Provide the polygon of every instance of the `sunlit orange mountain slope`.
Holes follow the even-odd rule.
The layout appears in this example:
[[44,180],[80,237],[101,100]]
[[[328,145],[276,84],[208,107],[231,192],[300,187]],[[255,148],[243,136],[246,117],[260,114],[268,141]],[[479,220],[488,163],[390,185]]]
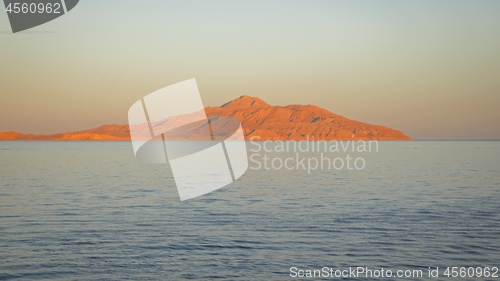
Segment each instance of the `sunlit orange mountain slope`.
[[[412,139],[400,131],[382,126],[372,125],[348,119],[313,105],[302,105],[272,106],[258,98],[247,96],[242,96],[219,107],[205,107],[206,116],[231,116],[240,120],[246,139],[275,140],[300,140],[304,139],[317,140],[408,140]],[[15,132],[0,132],[0,140],[61,140],[65,141],[82,140],[130,140],[128,125],[103,125],[97,128],[73,132],[43,135],[23,134]]]

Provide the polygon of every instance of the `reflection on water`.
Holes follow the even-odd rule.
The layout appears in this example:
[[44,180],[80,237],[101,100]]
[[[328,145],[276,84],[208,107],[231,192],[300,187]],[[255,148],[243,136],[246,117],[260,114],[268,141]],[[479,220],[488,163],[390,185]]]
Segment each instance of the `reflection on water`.
[[362,266],[391,269],[423,269],[426,274],[428,266],[498,266],[498,247],[500,243],[500,142],[382,142],[378,153],[365,154],[366,168],[360,171],[315,170],[310,174],[302,170],[249,170],[235,183],[204,196],[180,202],[169,166],[142,163],[136,160],[129,142],[0,142],[0,279],[88,280],[93,279],[132,280],[150,279],[173,280],[187,279],[264,280],[289,280],[290,266],[316,270],[324,266],[335,268]]

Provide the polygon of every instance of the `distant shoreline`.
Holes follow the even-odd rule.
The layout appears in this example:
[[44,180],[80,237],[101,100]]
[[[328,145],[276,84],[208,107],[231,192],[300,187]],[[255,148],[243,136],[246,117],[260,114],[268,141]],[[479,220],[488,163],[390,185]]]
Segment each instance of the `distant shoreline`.
[[[244,95],[217,107],[205,107],[206,117],[228,116],[238,119],[241,124],[245,138],[249,140],[257,138],[261,140],[331,140],[411,140],[411,138],[398,130],[379,125],[374,125],[346,118],[314,105],[299,105],[273,106],[258,98]],[[0,132],[0,140],[43,140],[66,141],[130,141],[130,135],[129,124],[106,124],[95,128],[70,132],[51,134],[25,134],[13,131],[7,132]],[[162,120],[150,121],[150,126],[157,126],[163,133],[174,126],[177,116],[172,116]],[[190,128],[189,135],[183,135],[185,139],[199,139],[199,133],[204,124]]]
[[[56,140],[58,139],[53,140],[33,139],[18,139],[14,140],[0,139],[0,141],[7,142],[65,142],[121,142],[132,141],[130,140],[122,140],[118,139],[114,140],[111,139],[107,140],[95,140],[89,139],[67,140]],[[412,140],[388,140],[366,139],[321,139],[313,140],[301,139],[287,140],[271,139],[251,140],[245,139],[246,143],[251,141],[255,142],[278,141],[306,141],[310,142],[319,141],[373,141],[405,141],[403,142],[414,141]],[[174,139],[170,140],[165,141],[213,141],[211,140],[191,140]]]

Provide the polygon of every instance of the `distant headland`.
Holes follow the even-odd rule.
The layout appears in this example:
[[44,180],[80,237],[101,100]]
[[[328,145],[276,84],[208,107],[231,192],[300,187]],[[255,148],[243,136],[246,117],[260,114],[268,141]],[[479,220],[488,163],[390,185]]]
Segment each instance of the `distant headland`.
[[[313,105],[299,105],[273,106],[258,98],[245,95],[217,107],[205,107],[206,116],[229,116],[237,118],[241,122],[246,140],[343,140],[411,140],[411,138],[400,131],[383,126],[369,124],[349,119]],[[0,132],[0,140],[43,140],[66,141],[120,141],[130,140],[129,126],[112,124],[86,130],[53,134],[24,134],[16,132]]]

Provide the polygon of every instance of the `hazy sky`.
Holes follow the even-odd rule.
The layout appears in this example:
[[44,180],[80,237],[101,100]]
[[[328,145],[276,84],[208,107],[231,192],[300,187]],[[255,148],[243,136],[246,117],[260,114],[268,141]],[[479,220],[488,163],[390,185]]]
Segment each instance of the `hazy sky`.
[[52,133],[91,128],[104,124],[127,124],[127,111],[136,100],[160,88],[191,78],[196,78],[205,106],[220,105],[243,94],[257,96],[274,105],[301,104],[315,104],[348,118],[399,129],[415,139],[500,139],[500,1],[280,1],[276,0],[250,1],[175,1],[155,0],[141,1],[83,0],[66,15],[48,23],[24,32],[12,35],[6,12],[0,10],[0,131],[16,130],[25,133]]

